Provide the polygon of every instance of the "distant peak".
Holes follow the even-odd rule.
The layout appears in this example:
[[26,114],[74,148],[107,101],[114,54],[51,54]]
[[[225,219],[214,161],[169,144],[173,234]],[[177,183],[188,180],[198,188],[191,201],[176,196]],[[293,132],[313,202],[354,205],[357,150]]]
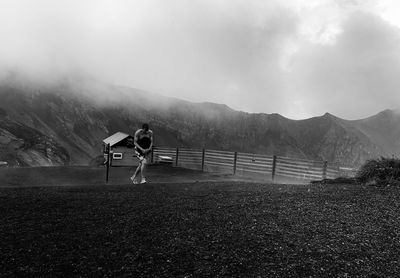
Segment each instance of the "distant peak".
[[278,113],[272,113],[270,114],[269,115],[274,118],[285,119],[289,119],[285,117]]
[[379,113],[374,116],[370,117],[371,118],[380,118],[391,119],[398,118],[400,115],[400,110],[396,109],[387,109]]
[[321,117],[326,118],[332,119],[336,119],[339,118],[327,112]]
[[217,108],[227,109],[228,110],[232,110],[228,105],[224,104],[209,102],[201,102],[200,104],[204,106],[205,107],[214,108],[218,109]]
[[382,111],[377,114],[389,114],[393,113],[393,110],[389,109],[386,109]]
[[325,114],[320,117],[320,118],[330,121],[338,122],[339,120],[339,122],[345,120],[341,118],[334,115],[330,113],[326,112]]
[[387,109],[377,114],[391,115],[400,114],[400,109]]

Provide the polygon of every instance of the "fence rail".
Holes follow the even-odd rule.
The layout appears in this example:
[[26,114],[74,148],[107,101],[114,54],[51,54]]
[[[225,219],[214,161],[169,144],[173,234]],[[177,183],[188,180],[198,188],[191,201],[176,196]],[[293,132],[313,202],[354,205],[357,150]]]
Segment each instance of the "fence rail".
[[162,147],[153,147],[153,158],[156,163],[160,156],[167,156],[171,158],[174,166],[193,169],[200,169],[204,171],[217,172],[226,172],[238,175],[255,174],[269,177],[273,180],[277,177],[291,178],[296,179],[313,180],[338,177],[342,172],[337,164],[324,161],[316,161],[308,160],[248,153],[203,149],[170,148]]

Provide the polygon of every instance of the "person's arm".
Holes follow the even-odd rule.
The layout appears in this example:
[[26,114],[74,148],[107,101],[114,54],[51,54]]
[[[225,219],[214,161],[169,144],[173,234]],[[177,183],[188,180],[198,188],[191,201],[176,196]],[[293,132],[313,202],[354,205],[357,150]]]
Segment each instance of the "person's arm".
[[145,151],[138,143],[138,141],[140,130],[138,130],[135,132],[134,139],[134,144],[137,148],[143,152]]
[[151,142],[149,147],[148,149],[149,153],[152,149],[153,145],[153,132],[152,131],[148,132],[150,133],[150,142]]

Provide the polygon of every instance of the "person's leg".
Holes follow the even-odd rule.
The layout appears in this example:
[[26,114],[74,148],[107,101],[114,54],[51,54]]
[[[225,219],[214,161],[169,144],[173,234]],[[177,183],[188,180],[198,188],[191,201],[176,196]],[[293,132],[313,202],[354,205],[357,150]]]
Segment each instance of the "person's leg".
[[140,161],[138,166],[135,171],[133,176],[131,178],[132,182],[134,182],[136,178],[139,173],[140,172],[141,172],[143,162],[142,164],[142,161]]
[[140,172],[141,168],[141,163],[139,163],[139,164],[135,171],[133,176],[130,178],[135,179],[138,173]]
[[142,160],[141,167],[141,183],[146,183],[146,174],[147,162],[147,158],[145,158]]

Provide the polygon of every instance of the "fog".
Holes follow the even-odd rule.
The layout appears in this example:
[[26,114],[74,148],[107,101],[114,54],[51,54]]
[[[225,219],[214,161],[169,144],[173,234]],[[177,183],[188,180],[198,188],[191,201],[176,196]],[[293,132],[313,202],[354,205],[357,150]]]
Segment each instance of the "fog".
[[227,104],[234,109],[251,112],[279,113],[289,118],[298,119],[321,115],[328,112],[343,118],[354,119],[366,117],[385,109],[400,108],[400,94],[396,93],[400,83],[400,8],[396,1],[361,1],[331,0],[309,1],[214,0],[190,1],[179,0],[122,1],[88,0],[84,1],[40,0],[33,1],[9,0],[0,0],[0,71],[3,77],[10,71],[23,72],[26,76],[47,82],[62,79],[66,76],[78,76],[116,85],[127,86],[164,95],[197,102],[207,101]]

